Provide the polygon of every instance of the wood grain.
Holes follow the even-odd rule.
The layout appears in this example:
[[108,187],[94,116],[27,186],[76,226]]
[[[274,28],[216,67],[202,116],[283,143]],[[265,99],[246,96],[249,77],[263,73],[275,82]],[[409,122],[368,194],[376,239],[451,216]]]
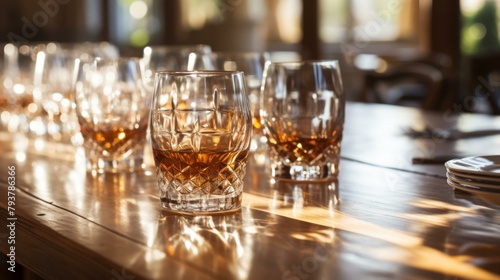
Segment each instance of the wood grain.
[[[304,183],[276,181],[269,177],[267,166],[251,160],[245,180],[245,188],[242,211],[228,215],[196,216],[182,216],[161,212],[155,176],[150,170],[139,173],[92,176],[84,171],[81,150],[0,132],[0,172],[6,172],[9,165],[16,165],[16,261],[48,279],[362,279],[500,279],[500,207],[467,193],[455,191],[446,184],[443,166],[417,166],[405,162],[419,142],[398,133],[401,126],[412,125],[424,118],[431,125],[448,124],[439,115],[412,109],[381,105],[349,104],[340,177],[335,181],[323,183]],[[7,181],[3,174],[0,178],[0,218],[2,226],[7,220]],[[471,115],[455,122],[456,126],[474,126],[474,121],[499,126],[498,118]],[[462,147],[459,141],[435,144],[435,153],[458,152]],[[467,139],[466,145],[475,153],[477,148],[497,141],[498,137]],[[7,254],[9,249],[3,237],[0,243],[0,252]]]

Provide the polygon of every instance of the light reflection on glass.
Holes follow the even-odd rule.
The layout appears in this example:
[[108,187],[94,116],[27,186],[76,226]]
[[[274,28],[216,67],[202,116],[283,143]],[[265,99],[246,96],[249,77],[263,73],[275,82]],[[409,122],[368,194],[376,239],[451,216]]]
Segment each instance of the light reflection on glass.
[[[268,157],[267,153],[261,152],[254,152],[253,155],[255,163],[260,166],[264,166],[268,161]],[[267,140],[265,137],[258,141],[262,143],[267,142]]]
[[43,151],[46,147],[46,142],[42,139],[40,138],[36,138],[34,142],[34,147],[36,151]]
[[284,181],[271,179],[270,183],[273,199],[269,206],[272,209],[287,208],[291,208],[295,215],[300,215],[304,209],[310,206],[315,207],[327,208],[332,216],[335,209],[339,204],[339,186],[338,181],[311,183],[305,183],[290,181]]
[[15,157],[17,162],[22,163],[24,163],[26,159],[26,153],[24,152],[16,152],[16,153]]
[[[233,275],[237,279],[247,279],[253,257],[252,250],[254,235],[258,230],[253,229],[252,217],[242,217],[248,214],[248,211],[242,210],[242,212],[228,215],[200,216],[183,216],[167,214],[159,220],[157,230],[157,236],[150,238],[148,245],[153,249],[159,249],[165,251],[169,257],[191,263],[193,266],[210,268],[210,271],[216,271],[222,275]],[[157,248],[160,246],[164,248]]]
[[26,152],[27,149],[29,144],[29,139],[22,135],[18,134],[19,137],[15,137],[15,142],[14,140],[13,145],[14,151],[19,152]]
[[66,180],[63,181],[65,182],[64,187],[65,193],[71,198],[75,198],[73,201],[73,205],[75,205],[77,209],[81,210],[85,210],[86,192],[85,180],[81,179],[85,177],[84,171],[85,171],[84,167],[83,169],[73,168],[68,172]]

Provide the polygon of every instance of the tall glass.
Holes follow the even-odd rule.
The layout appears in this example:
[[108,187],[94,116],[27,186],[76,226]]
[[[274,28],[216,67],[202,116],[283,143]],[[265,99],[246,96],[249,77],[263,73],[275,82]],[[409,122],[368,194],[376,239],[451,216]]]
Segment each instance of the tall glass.
[[75,80],[75,107],[83,139],[88,170],[94,173],[132,171],[143,168],[143,154],[148,124],[150,94],[145,89],[142,79],[140,63],[140,59],[123,57],[115,59],[102,59],[98,58],[90,62],[77,61]]
[[261,104],[261,118],[264,125],[264,132],[267,138],[271,153],[271,163],[272,175],[277,178],[304,181],[313,181],[330,180],[336,178],[339,172],[340,149],[343,131],[345,110],[345,98],[343,90],[339,62],[337,61],[304,61],[298,62],[267,63],[263,81]]
[[242,72],[217,71],[205,71],[201,72],[157,72],[151,111],[151,137],[161,199],[161,205],[163,209],[175,212],[193,214],[237,211],[241,206],[243,182],[248,156],[252,131],[252,123],[250,109],[244,85],[244,77]]

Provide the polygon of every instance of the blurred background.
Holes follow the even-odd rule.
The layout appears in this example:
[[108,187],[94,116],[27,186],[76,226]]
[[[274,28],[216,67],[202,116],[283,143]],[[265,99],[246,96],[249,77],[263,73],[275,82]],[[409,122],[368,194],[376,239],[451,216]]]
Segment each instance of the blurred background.
[[148,45],[172,45],[209,44],[214,51],[268,51],[273,60],[323,59],[339,59],[343,68],[344,86],[349,100],[418,106],[435,110],[471,111],[485,113],[495,113],[494,105],[483,96],[493,97],[500,82],[497,72],[500,50],[498,20],[500,1],[483,0],[281,0],[50,0],[20,0],[16,1],[0,1],[0,23],[1,41],[8,42],[56,41],[61,42],[106,41],[118,46],[122,56],[142,56],[142,49]]

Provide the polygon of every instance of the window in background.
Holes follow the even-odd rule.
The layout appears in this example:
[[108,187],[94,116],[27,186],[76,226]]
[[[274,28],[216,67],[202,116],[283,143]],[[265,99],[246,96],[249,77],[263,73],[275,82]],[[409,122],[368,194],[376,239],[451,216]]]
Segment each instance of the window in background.
[[217,21],[221,20],[223,15],[221,9],[218,5],[218,0],[184,0],[180,2],[181,6],[181,23],[183,28],[189,30],[198,30],[203,28],[208,23]]
[[[164,2],[159,0],[112,0],[110,7],[110,34],[112,41],[124,46],[140,47],[159,40],[169,32],[170,27],[164,25],[164,17],[170,13],[178,19],[175,33],[170,41],[182,44],[204,43],[210,45],[216,50],[240,50],[299,51],[303,33],[302,26],[303,11],[302,0],[186,0],[178,1],[177,11],[164,11]],[[319,0],[318,16],[319,24],[319,38],[324,45],[339,45],[343,43],[351,44],[373,42],[415,42],[418,32],[419,0]]]
[[467,55],[480,55],[500,51],[499,34],[499,29],[500,1],[486,0],[461,0],[462,25],[461,46],[462,52]]
[[86,33],[94,35],[94,37],[99,37],[103,23],[102,20],[102,9],[101,5],[102,5],[101,1],[97,0],[86,0],[84,3],[85,14],[84,12],[85,20],[84,24]]
[[110,36],[115,43],[122,46],[142,47],[154,41],[154,37],[160,32],[162,23],[161,16],[161,1],[149,0],[114,0],[110,2]]
[[280,41],[284,43],[295,44],[301,40],[302,36],[301,22],[302,14],[302,2],[299,0],[276,0],[276,9],[271,11],[274,16],[276,20],[276,25],[278,37],[276,41]]
[[349,35],[348,29],[351,24],[349,22],[353,20],[349,12],[350,8],[350,1],[348,0],[331,1],[325,0],[320,0],[319,30],[320,38],[324,43],[333,43],[346,41]]
[[354,42],[378,42],[411,41],[417,37],[418,29],[418,25],[419,5],[418,0],[394,0],[390,1],[382,0],[340,0],[336,1],[326,0],[319,0],[320,8],[320,28],[319,32],[321,41],[325,43]]
[[182,31],[181,40],[188,43],[203,43],[211,45],[216,50],[252,50],[256,51],[274,49],[289,49],[299,43],[302,35],[301,24],[302,9],[301,0],[181,0],[180,5],[180,19]]
[[[261,28],[268,28],[269,40],[278,42],[289,43],[299,43],[302,33],[300,24],[302,7],[301,0],[266,0],[268,1],[248,0],[183,0],[181,3],[181,20],[183,28],[187,30],[199,30],[210,24],[216,24],[235,19],[235,14],[238,21],[262,22],[266,21],[270,24],[267,27],[261,26]],[[268,15],[267,19],[265,15]]]
[[320,43],[320,57],[325,58],[332,58],[339,59],[343,66],[344,89],[348,92],[351,100],[365,99],[360,95],[363,91],[363,81],[365,73],[374,70],[385,71],[392,65],[396,65],[400,62],[418,58],[426,54],[427,46],[423,45],[422,39],[425,35],[427,25],[425,17],[429,11],[424,4],[429,4],[429,0],[317,0],[319,5],[318,10],[319,15],[318,32]]

